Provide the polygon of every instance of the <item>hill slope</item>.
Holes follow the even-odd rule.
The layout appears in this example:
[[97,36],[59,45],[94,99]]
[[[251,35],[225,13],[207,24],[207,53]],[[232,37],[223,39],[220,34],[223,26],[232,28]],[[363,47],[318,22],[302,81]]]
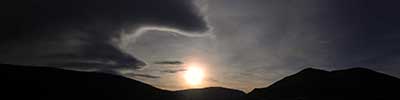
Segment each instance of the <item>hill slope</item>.
[[119,76],[100,73],[84,72],[71,71],[59,69],[39,67],[28,67],[9,65],[1,65],[0,70],[2,82],[1,91],[14,99],[21,98],[37,99],[46,100],[58,100],[62,99],[66,100],[77,99],[106,99],[110,100],[121,99],[128,99],[143,98],[145,97],[149,99],[160,99],[161,95],[168,93],[170,91],[161,90],[141,82]]

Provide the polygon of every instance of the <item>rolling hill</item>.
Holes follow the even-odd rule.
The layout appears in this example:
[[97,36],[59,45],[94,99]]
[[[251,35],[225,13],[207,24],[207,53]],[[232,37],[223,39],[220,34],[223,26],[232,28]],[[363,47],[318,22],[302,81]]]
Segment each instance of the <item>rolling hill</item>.
[[126,99],[135,100],[241,100],[245,93],[241,91],[218,87],[213,87],[201,89],[197,89],[177,91],[172,91],[162,90],[141,82],[120,76],[102,73],[90,72],[82,72],[59,69],[53,68],[10,65],[1,64],[0,67],[1,79],[2,79],[0,88],[2,100],[7,97],[11,100],[21,99],[40,100],[74,100],[78,99],[101,100],[122,100]]

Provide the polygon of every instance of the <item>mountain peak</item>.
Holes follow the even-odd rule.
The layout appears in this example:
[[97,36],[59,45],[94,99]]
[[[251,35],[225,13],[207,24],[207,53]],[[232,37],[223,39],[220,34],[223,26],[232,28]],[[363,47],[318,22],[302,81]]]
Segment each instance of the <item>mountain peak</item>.
[[312,79],[310,80],[315,80],[323,78],[328,77],[328,76],[330,73],[329,71],[321,70],[322,69],[310,68],[306,68],[293,75],[286,77],[281,81],[285,81],[292,80],[298,81],[306,79],[308,80]]
[[329,72],[324,70],[313,68],[306,68],[297,73],[299,74],[312,73],[329,73]]

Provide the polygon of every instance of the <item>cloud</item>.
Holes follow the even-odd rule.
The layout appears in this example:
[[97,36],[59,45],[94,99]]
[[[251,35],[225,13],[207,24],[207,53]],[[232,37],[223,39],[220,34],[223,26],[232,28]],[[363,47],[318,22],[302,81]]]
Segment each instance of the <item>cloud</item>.
[[130,33],[129,33],[123,30],[122,33],[122,34],[119,38],[115,39],[115,41],[121,49],[125,50],[129,48],[129,45],[134,43],[138,40],[137,39],[150,31],[160,31],[175,35],[175,36],[179,35],[187,37],[195,38],[204,37],[213,39],[216,38],[215,34],[213,34],[212,30],[196,32],[192,32],[181,30],[180,30],[173,28],[158,26],[143,26],[139,28],[134,32]]
[[[167,27],[157,26],[143,26],[137,29],[136,30],[136,31],[131,34],[126,35],[122,35],[121,39],[128,39],[135,42],[137,38],[138,38],[144,34],[149,31],[162,31],[167,32],[171,34],[178,35],[180,35],[188,37],[208,37],[213,38],[216,36],[213,33],[209,32],[190,32],[176,29]],[[126,34],[126,32],[124,31],[122,32]]]
[[155,76],[146,74],[142,74],[130,73],[131,74],[127,74],[124,76],[138,77],[148,78],[155,79],[162,78],[159,76]]
[[163,70],[160,72],[169,73],[175,73],[179,72],[186,71],[186,69],[178,69],[172,70],[173,69],[169,70]]
[[[151,30],[169,31],[179,35],[190,36],[201,36],[210,34],[197,34],[205,32],[209,29],[207,24],[203,17],[193,4],[191,0],[97,0],[36,0],[35,2],[6,0],[0,8],[3,13],[0,19],[1,23],[0,28],[2,32],[0,40],[0,50],[1,54],[0,61],[4,63],[31,65],[44,65],[67,66],[76,69],[84,68],[79,66],[90,66],[95,69],[111,69],[125,67],[136,69],[144,65],[144,62],[137,58],[125,50],[120,48],[121,44],[114,42],[139,37],[143,32]],[[129,30],[135,32],[123,32],[120,30]]]
[[180,65],[185,64],[183,62],[179,61],[156,61],[158,62],[154,62],[154,64],[165,65]]

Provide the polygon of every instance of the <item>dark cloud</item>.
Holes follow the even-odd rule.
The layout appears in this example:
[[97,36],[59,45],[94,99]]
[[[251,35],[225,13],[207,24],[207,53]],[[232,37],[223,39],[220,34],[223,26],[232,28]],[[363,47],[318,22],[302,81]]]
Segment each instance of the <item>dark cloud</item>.
[[146,74],[142,74],[130,73],[131,74],[126,74],[126,76],[136,77],[140,77],[147,78],[155,79],[162,78],[159,76],[155,76]]
[[179,61],[156,61],[158,62],[154,62],[154,64],[167,65],[180,65],[185,64],[183,62]]
[[179,72],[186,71],[186,69],[172,69],[168,70],[163,70],[160,72],[169,73],[175,73]]
[[133,31],[139,27],[144,25],[149,26],[162,26],[174,28],[186,31],[191,31],[202,32],[207,30],[207,25],[190,0],[56,0],[3,0],[0,4],[1,13],[0,18],[0,50],[1,54],[0,61],[4,63],[35,65],[53,65],[77,67],[82,66],[95,66],[104,65],[98,68],[130,67],[134,68],[139,65],[144,65],[144,63],[133,56],[123,52],[114,44],[112,39],[117,39],[121,34],[121,30],[129,30]]

